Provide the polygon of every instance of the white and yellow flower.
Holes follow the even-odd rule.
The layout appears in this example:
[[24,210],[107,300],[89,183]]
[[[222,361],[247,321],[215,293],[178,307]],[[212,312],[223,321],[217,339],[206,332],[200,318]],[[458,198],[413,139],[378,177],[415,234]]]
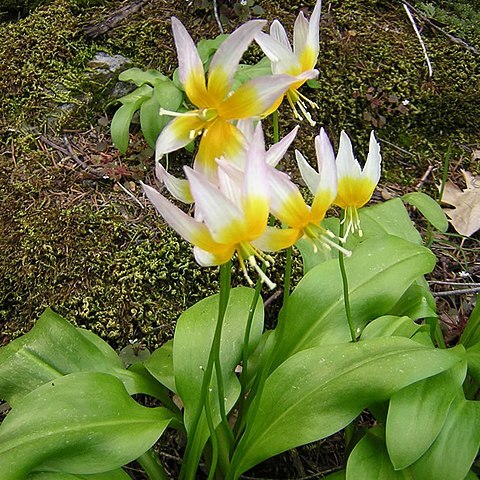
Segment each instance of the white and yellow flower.
[[362,232],[358,213],[358,209],[364,206],[370,199],[379,181],[381,172],[381,161],[380,146],[376,139],[373,131],[371,132],[369,146],[369,150],[366,162],[362,170],[357,160],[355,159],[351,142],[347,134],[343,130],[340,139],[340,143],[336,161],[336,167],[338,182],[337,196],[333,202],[344,210],[345,214],[346,230],[343,238],[346,239],[350,232],[358,231],[359,235],[362,236]]
[[311,242],[316,250],[318,245],[323,248],[336,248],[348,255],[351,254],[332,240],[334,235],[320,225],[337,195],[337,182],[334,151],[323,128],[320,133],[315,139],[315,144],[318,167],[318,171],[312,168],[300,152],[296,151],[296,158],[302,177],[314,196],[311,206],[307,205],[297,186],[291,181],[288,175],[275,169],[270,169],[269,174],[270,202],[271,213],[289,228],[284,230],[268,229],[264,236],[272,245],[276,241],[283,245],[286,235],[291,234],[292,244],[301,238],[306,238]]
[[[260,250],[270,251],[282,248],[277,240],[274,244],[263,238],[266,230],[269,215],[270,201],[267,178],[267,165],[265,159],[265,151],[262,128],[259,124],[249,145],[246,158],[244,171],[237,170],[231,164],[221,159],[218,162],[218,184],[212,184],[203,174],[188,167],[185,168],[191,194],[195,204],[195,218],[191,217],[170,202],[156,190],[143,184],[144,192],[168,224],[189,242],[193,244],[195,257],[198,263],[203,266],[208,266],[224,264],[236,253],[248,282],[252,283],[247,271],[247,265],[253,268],[264,282],[273,288],[273,284],[258,265],[257,261],[268,266],[271,259]],[[231,168],[240,174],[230,174]]]
[[[269,35],[262,32],[256,34],[255,39],[271,62],[271,66],[273,74],[287,74],[296,77],[297,81],[291,85],[285,94],[297,118],[302,119],[296,108],[296,104],[305,118],[313,125],[315,124],[307,108],[307,104],[314,108],[318,108],[316,104],[299,92],[299,88],[308,80],[319,75],[315,68],[319,52],[319,26],[321,10],[321,0],[317,0],[309,22],[301,11],[298,15],[294,25],[293,40],[293,49],[283,25],[277,20],[272,23]],[[270,110],[269,114],[276,110],[285,96],[281,95]]]
[[255,36],[264,26],[266,22],[259,20],[249,21],[233,32],[222,44],[212,58],[209,68],[207,81],[200,57],[192,39],[180,21],[174,17],[171,22],[179,61],[179,78],[190,101],[196,108],[188,112],[180,113],[161,110],[162,114],[170,115],[175,117],[163,130],[157,140],[156,147],[156,160],[160,159],[165,154],[176,150],[188,144],[196,137],[201,135],[198,151],[196,155],[194,168],[212,179],[216,176],[216,159],[222,157],[235,157],[244,146],[243,135],[233,122],[239,119],[262,116],[270,109],[272,105],[296,80],[288,75],[280,75],[259,77],[242,84],[236,91],[232,92],[233,78],[241,57]]

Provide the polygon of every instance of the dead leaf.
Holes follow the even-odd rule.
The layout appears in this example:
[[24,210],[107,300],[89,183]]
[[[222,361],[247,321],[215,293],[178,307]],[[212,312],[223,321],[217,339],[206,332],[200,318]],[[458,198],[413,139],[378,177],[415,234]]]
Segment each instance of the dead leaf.
[[456,231],[462,235],[469,236],[473,235],[476,231],[480,229],[480,176],[474,176],[469,172],[462,170],[466,184],[466,189],[462,190],[450,181],[447,180],[441,201],[456,208],[453,209],[445,209],[445,212],[450,219],[450,221]]

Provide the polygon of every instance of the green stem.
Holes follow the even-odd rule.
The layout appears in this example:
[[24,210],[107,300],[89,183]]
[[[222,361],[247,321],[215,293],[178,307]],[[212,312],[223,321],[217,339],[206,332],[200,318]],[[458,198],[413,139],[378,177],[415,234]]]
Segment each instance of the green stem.
[[278,110],[275,110],[272,115],[273,129],[273,142],[275,143],[279,142],[279,121]]
[[[350,307],[349,289],[348,282],[347,271],[346,273],[344,253],[341,251],[338,252],[339,258],[339,263],[342,279],[344,298],[344,302],[345,310],[350,331],[352,342],[356,342],[357,340]],[[343,239],[346,214],[346,210],[343,210],[339,228],[339,237]]]
[[[260,371],[257,375],[256,379],[248,398],[245,403],[244,410],[249,413],[248,423],[254,423],[257,412],[255,405],[258,405],[259,400],[263,392],[265,382],[268,377],[274,358],[276,350],[275,346],[280,344],[284,335],[285,325],[284,318],[289,297],[291,276],[292,260],[292,246],[286,251],[286,260],[284,280],[284,286],[283,305],[279,317],[277,326],[275,330],[275,337],[272,344],[267,341],[264,352],[265,360]],[[239,420],[237,432],[236,445],[241,440],[241,436],[245,429],[247,418],[245,412]],[[252,412],[249,411],[253,403]]]
[[210,432],[210,436],[212,448],[212,456],[210,468],[209,473],[207,480],[213,480],[215,473],[218,461],[218,439],[216,434],[212,416],[211,412],[211,408],[209,398],[210,398],[209,393],[211,392],[207,392],[205,407],[205,411],[207,420],[208,427]]
[[[196,460],[191,458],[191,453],[197,434],[197,430],[201,415],[206,405],[208,390],[212,377],[213,367],[220,363],[219,356],[223,324],[231,287],[230,285],[231,273],[231,263],[230,261],[220,267],[220,283],[219,306],[218,317],[213,340],[203,378],[198,406],[194,416],[191,428],[191,435],[188,439],[184,455],[184,462],[180,474],[180,479],[190,480],[194,480],[197,468],[197,466],[191,463]],[[229,424],[225,414],[223,378],[217,374],[217,378],[220,408],[220,412],[222,416],[222,423]]]
[[169,477],[160,463],[158,458],[152,450],[150,449],[138,458],[137,461],[139,463],[150,480],[169,480]]

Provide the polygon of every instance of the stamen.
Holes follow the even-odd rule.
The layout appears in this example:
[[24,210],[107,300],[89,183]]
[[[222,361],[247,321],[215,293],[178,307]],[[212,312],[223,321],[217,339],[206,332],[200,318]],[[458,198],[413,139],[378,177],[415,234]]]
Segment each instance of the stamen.
[[199,115],[198,110],[187,112],[178,112],[167,110],[162,107],[161,106],[159,113],[162,117],[162,115],[166,115],[176,117],[185,117],[183,116],[190,117],[198,117]]
[[351,256],[352,252],[332,241],[327,237],[323,235],[319,238],[321,238],[321,240],[327,244],[327,246],[336,248],[338,250],[348,257]]
[[299,99],[297,102],[305,118],[311,126],[315,126],[316,124],[316,122],[312,119],[311,115],[306,108],[306,107],[302,100]]
[[248,260],[250,264],[255,270],[259,276],[262,282],[267,284],[267,285],[271,290],[275,288],[276,284],[271,281],[262,270],[258,265],[253,255],[251,255],[248,259]]
[[298,91],[297,92],[298,96],[309,104],[312,108],[317,109],[319,108],[318,104],[313,101]]

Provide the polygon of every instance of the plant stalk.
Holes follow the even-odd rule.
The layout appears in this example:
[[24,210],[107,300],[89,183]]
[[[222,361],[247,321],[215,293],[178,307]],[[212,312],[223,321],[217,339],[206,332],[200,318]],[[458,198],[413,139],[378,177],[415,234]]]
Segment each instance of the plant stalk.
[[139,463],[150,480],[169,480],[169,478],[163,467],[160,463],[158,458],[152,450],[152,448],[138,458],[137,461]]

